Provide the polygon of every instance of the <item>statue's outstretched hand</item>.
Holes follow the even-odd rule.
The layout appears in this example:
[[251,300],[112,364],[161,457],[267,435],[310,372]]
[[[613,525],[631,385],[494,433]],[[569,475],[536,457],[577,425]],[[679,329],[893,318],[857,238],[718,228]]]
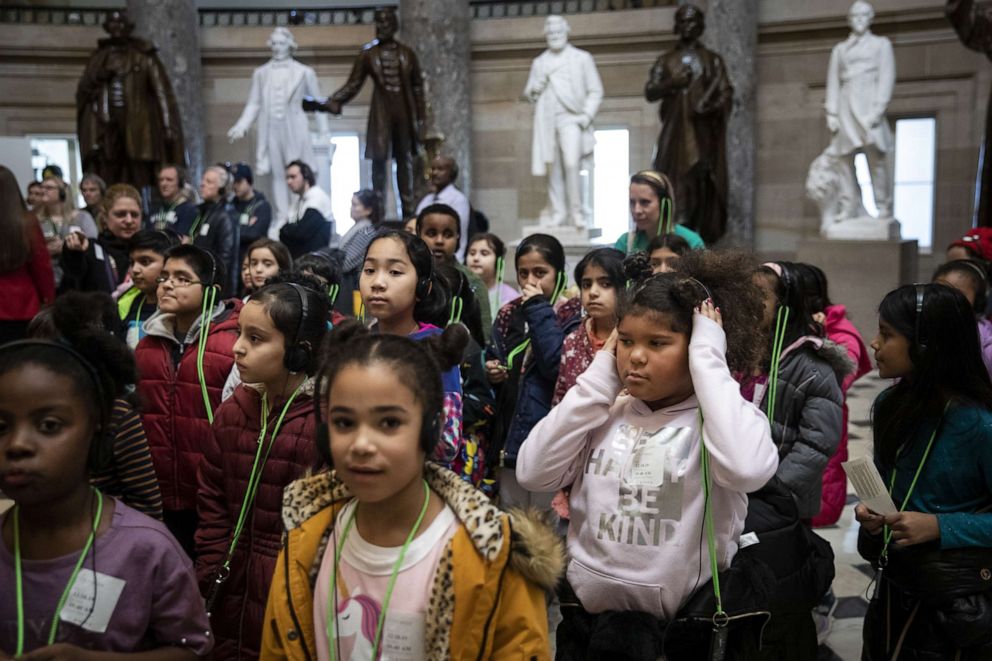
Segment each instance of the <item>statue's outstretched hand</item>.
[[839,129],[839,122],[836,116],[837,115],[829,114],[826,117],[827,126],[831,133],[836,133]]
[[230,142],[233,142],[242,138],[245,134],[245,129],[238,124],[234,125],[236,126],[231,127],[227,133],[227,138],[228,136]]

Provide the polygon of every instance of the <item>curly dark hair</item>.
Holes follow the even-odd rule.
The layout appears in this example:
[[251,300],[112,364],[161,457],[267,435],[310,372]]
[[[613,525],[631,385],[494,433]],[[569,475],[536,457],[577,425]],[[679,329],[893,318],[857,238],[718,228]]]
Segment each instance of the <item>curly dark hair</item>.
[[751,254],[740,251],[722,251],[700,250],[691,252],[679,258],[676,272],[653,274],[646,253],[633,254],[624,262],[625,272],[632,284],[622,298],[618,310],[618,320],[628,315],[657,314],[668,315],[674,331],[691,334],[693,309],[709,296],[720,309],[723,327],[727,338],[727,361],[731,370],[737,372],[749,372],[759,364],[767,342],[760,328],[763,308],[761,292],[751,278],[757,264]]

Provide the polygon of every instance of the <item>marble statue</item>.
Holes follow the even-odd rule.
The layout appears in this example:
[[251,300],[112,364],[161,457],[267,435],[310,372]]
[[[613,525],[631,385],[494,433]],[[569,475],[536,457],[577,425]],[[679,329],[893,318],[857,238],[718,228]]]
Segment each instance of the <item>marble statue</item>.
[[364,45],[354,63],[348,81],[328,99],[304,99],[304,109],[340,114],[342,107],[357,95],[368,77],[373,79],[374,89],[369,110],[369,118],[366,139],[365,158],[372,160],[372,187],[388,200],[387,179],[390,157],[395,160],[397,180],[403,217],[407,218],[415,213],[416,203],[414,196],[414,160],[425,140],[425,124],[426,118],[423,77],[417,56],[411,48],[394,39],[398,28],[398,20],[394,6],[376,9],[374,14],[376,39]]
[[100,39],[98,49],[90,57],[76,91],[77,127],[83,172],[96,174],[110,183],[129,183],[139,188],[155,184],[157,168],[163,163],[185,164],[186,160],[180,113],[169,78],[153,44],[131,36],[134,26],[123,9],[109,12],[103,26],[110,38]]
[[726,232],[728,191],[726,157],[726,127],[732,107],[733,91],[722,57],[703,46],[699,40],[705,29],[705,15],[697,6],[686,4],[676,11],[674,30],[680,37],[674,48],[658,57],[645,86],[645,97],[649,102],[660,101],[659,113],[662,125],[652,169],[667,175],[675,187],[677,221],[698,232],[708,245],[716,241]]
[[580,188],[580,172],[583,160],[592,157],[594,146],[593,122],[603,97],[603,86],[592,56],[568,43],[569,25],[562,16],[552,15],[545,20],[544,31],[548,48],[533,61],[523,96],[535,104],[532,151],[532,175],[547,176],[548,202],[540,217],[540,224],[555,226],[566,224],[580,229],[586,226]]
[[[849,38],[833,47],[828,70],[825,107],[827,125],[832,135],[831,143],[811,166],[809,179],[833,178],[833,193],[820,194],[821,233],[828,238],[896,239],[899,235],[898,223],[893,220],[894,136],[885,115],[894,88],[895,68],[892,44],[887,38],[875,35],[869,30],[875,14],[872,6],[863,0],[856,0],[848,11]],[[874,218],[865,211],[861,202],[861,190],[855,175],[854,160],[857,153],[863,153],[868,161],[878,218]]]
[[[319,84],[314,69],[294,59],[292,55],[297,45],[290,31],[284,27],[275,27],[267,42],[273,56],[267,63],[255,69],[247,102],[240,117],[226,134],[232,142],[243,137],[257,119],[256,175],[273,174],[273,200],[276,212],[276,228],[285,221],[289,208],[290,192],[283,175],[289,162],[298,160],[313,166],[314,161],[308,119],[301,105],[304,96],[320,96]],[[327,119],[324,115],[317,115],[317,126],[322,142],[330,142]]]
[[[986,4],[979,6],[972,0],[946,0],[945,12],[963,44],[969,49],[983,53],[992,60],[992,6]],[[977,204],[974,221],[977,226],[992,226],[992,94],[987,109],[984,138],[980,158],[980,169],[977,182]]]

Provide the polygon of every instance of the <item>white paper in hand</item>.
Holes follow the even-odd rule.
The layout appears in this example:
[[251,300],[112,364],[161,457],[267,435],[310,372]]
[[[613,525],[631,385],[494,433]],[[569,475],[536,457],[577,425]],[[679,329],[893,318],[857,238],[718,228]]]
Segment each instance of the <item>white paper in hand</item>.
[[872,459],[866,455],[856,459],[841,463],[844,469],[862,503],[875,513],[885,515],[899,513],[889,494],[885,485]]

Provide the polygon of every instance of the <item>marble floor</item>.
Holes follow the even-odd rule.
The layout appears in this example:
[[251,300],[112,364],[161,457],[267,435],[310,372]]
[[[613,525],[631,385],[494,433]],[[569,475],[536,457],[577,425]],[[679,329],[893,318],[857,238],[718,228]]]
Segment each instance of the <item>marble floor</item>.
[[[815,530],[819,534],[830,542],[835,555],[835,575],[833,589],[837,602],[831,629],[824,645],[820,649],[820,661],[855,661],[860,658],[862,622],[867,605],[865,596],[872,574],[871,567],[856,553],[858,526],[853,513],[855,498],[853,491],[849,486],[848,504],[836,525]],[[862,377],[848,392],[849,420],[849,455],[851,459],[871,453],[870,408],[877,394],[892,382],[878,378],[876,371]]]

